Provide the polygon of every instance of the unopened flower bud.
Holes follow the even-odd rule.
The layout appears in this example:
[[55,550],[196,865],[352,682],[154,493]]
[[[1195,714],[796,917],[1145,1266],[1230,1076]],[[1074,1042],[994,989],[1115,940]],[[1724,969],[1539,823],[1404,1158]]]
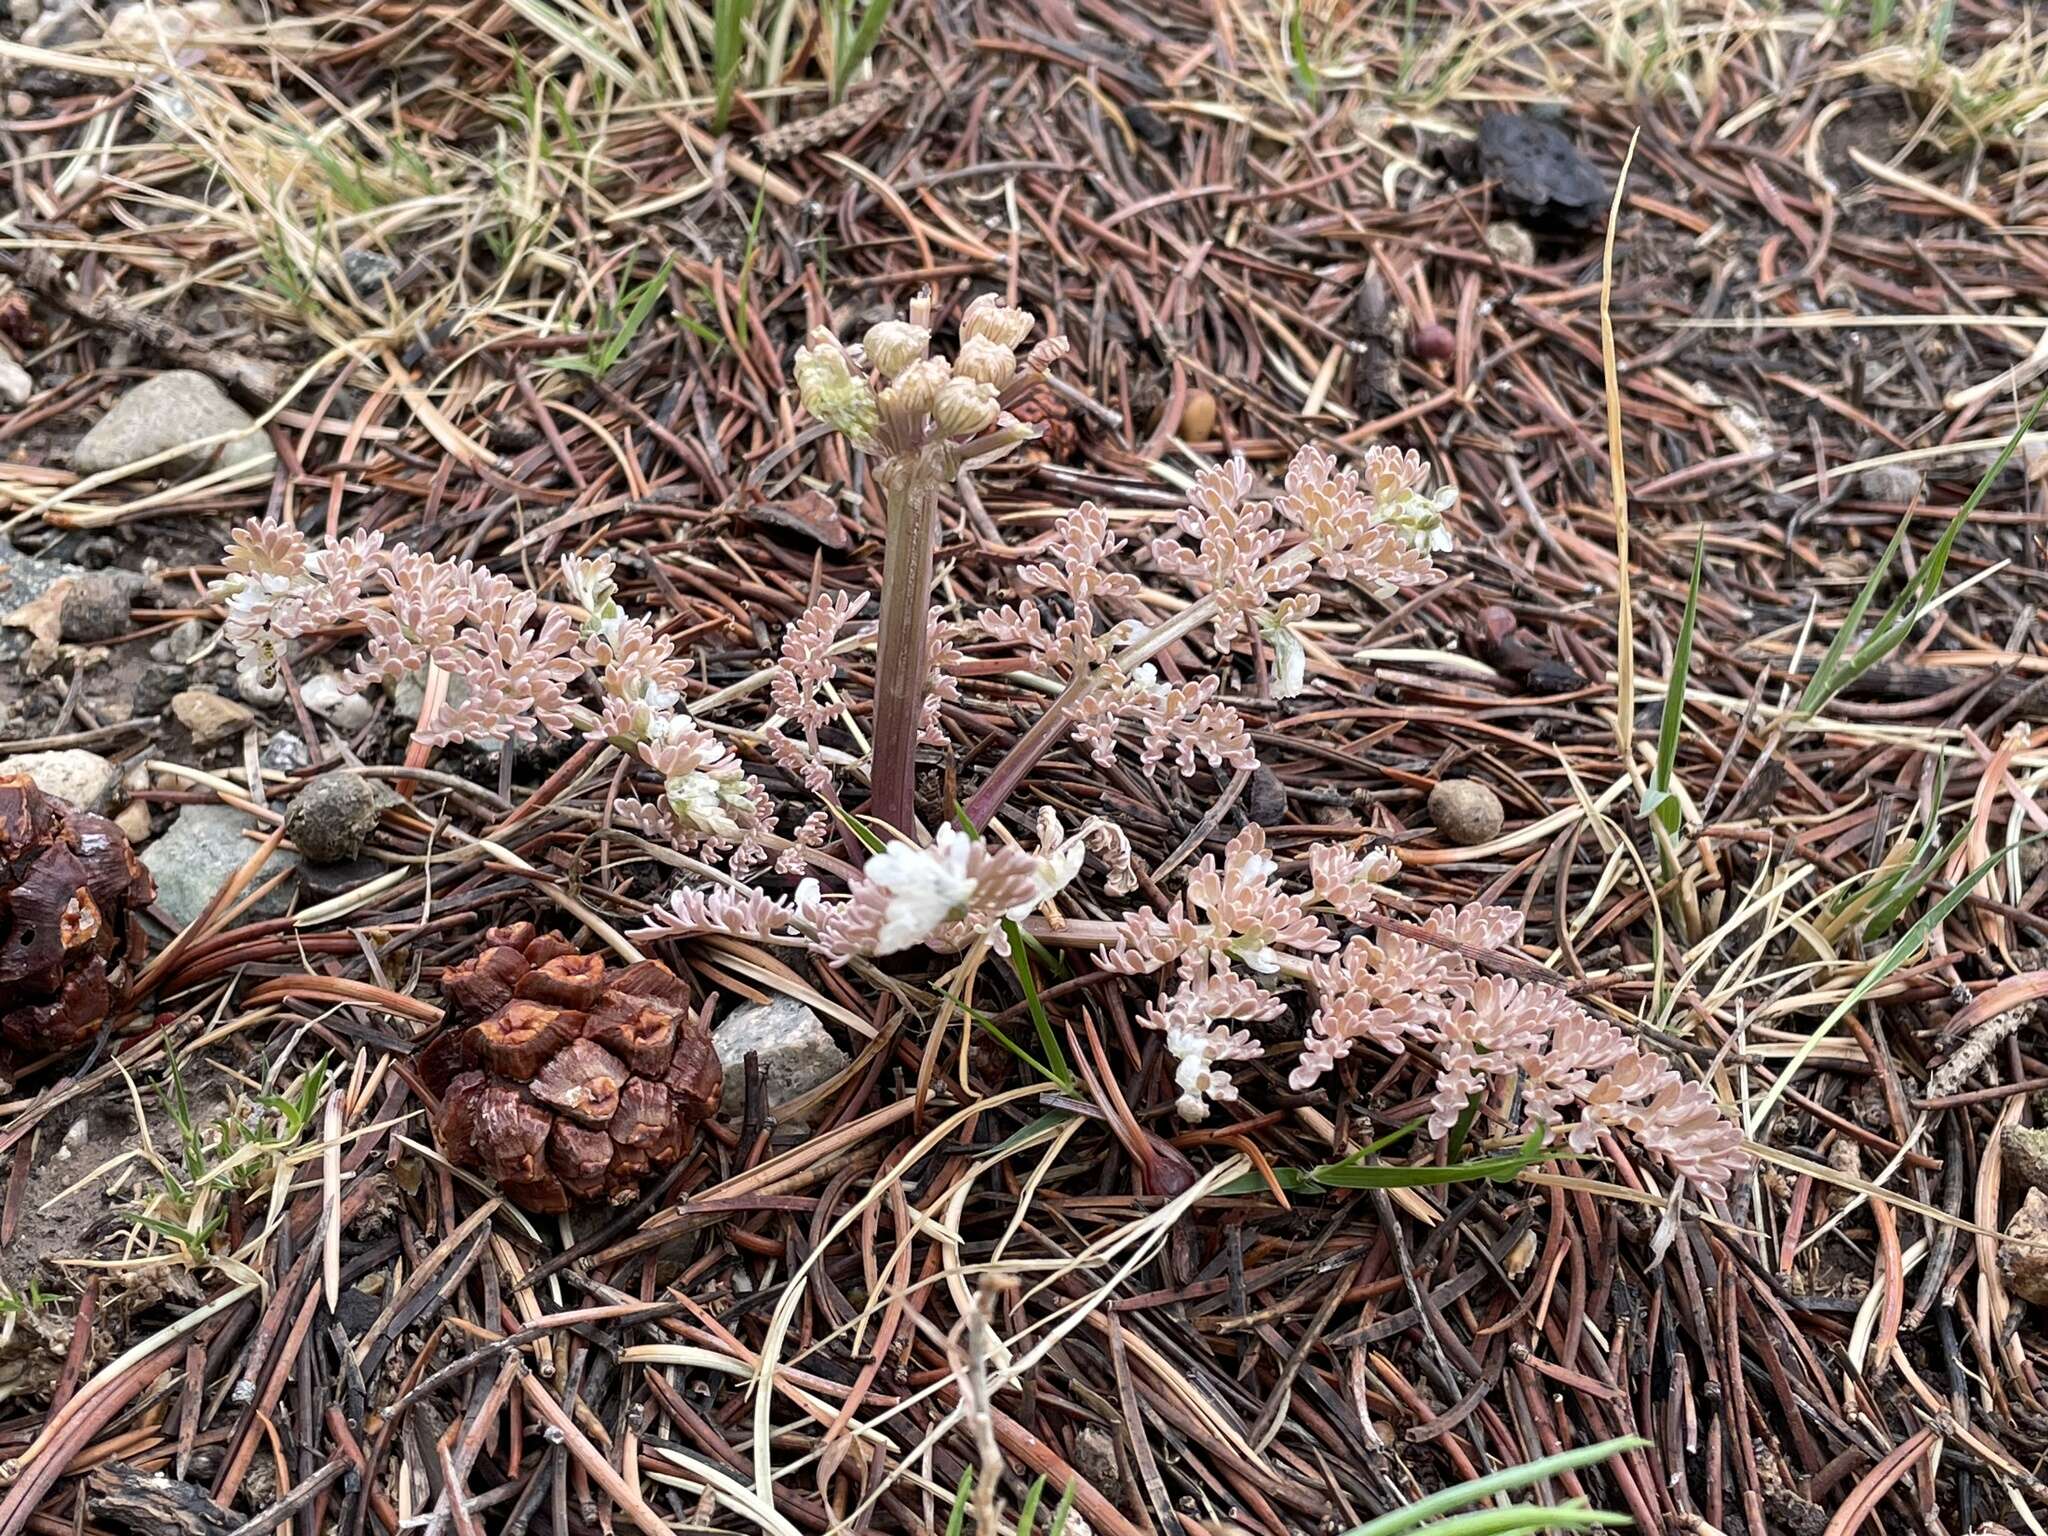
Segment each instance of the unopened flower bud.
[[993,424],[1000,413],[996,389],[982,380],[957,375],[939,391],[933,407],[934,422],[945,436],[956,438],[972,437]]
[[976,337],[964,341],[954,364],[954,374],[978,380],[999,391],[1007,386],[1015,375],[1017,366],[1014,350],[985,338]]
[[926,356],[931,334],[926,327],[898,320],[879,322],[869,329],[864,339],[864,347],[868,359],[885,380],[893,380],[907,368]]
[[1007,350],[1013,350],[1029,335],[1033,322],[1028,311],[1002,304],[991,294],[983,294],[970,303],[961,320],[960,331],[963,342],[978,338],[986,339]]
[[793,371],[803,405],[812,416],[841,432],[859,448],[872,444],[877,423],[877,408],[874,393],[867,380],[854,372],[849,352],[828,329],[821,327],[812,330],[806,344],[797,350]]
[[941,358],[924,358],[907,366],[882,393],[880,399],[880,413],[890,429],[898,433],[919,430],[951,376],[950,366]]

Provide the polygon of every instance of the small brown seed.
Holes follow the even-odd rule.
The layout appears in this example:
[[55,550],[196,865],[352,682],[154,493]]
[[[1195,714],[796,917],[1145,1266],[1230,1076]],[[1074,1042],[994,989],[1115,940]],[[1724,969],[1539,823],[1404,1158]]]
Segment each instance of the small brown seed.
[[1482,782],[1464,779],[1446,779],[1438,783],[1428,797],[1427,810],[1433,825],[1454,845],[1470,847],[1487,842],[1500,834],[1504,821],[1503,807],[1496,793]]
[[1410,350],[1415,357],[1424,361],[1441,361],[1450,359],[1455,354],[1456,344],[1454,333],[1445,325],[1434,321],[1417,326],[1410,337]]
[[1218,407],[1214,396],[1205,390],[1192,390],[1186,396],[1180,418],[1178,434],[1185,441],[1205,441],[1211,438],[1216,424]]

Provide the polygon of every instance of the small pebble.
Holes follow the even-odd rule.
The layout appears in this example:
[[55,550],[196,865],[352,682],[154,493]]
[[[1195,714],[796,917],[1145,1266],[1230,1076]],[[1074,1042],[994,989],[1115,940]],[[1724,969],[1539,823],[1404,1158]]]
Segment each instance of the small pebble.
[[1185,399],[1179,423],[1177,435],[1187,442],[1206,441],[1212,437],[1217,422],[1218,408],[1214,396],[1207,391],[1197,389],[1189,392]]
[[1481,174],[1496,183],[1502,201],[1528,219],[1552,228],[1585,229],[1592,227],[1606,210],[1608,189],[1606,181],[1558,125],[1533,112],[1495,112],[1481,119],[1478,143],[1478,162]]
[[1427,812],[1434,826],[1452,844],[1468,847],[1486,843],[1499,835],[1504,823],[1504,809],[1496,793],[1482,782],[1466,779],[1447,779],[1439,782],[1427,798]]
[[356,295],[368,298],[382,298],[386,284],[399,276],[402,270],[399,262],[380,251],[372,249],[352,249],[343,253],[340,262],[344,280]]
[[[71,464],[80,474],[125,473],[145,462],[181,450],[175,459],[154,466],[154,473],[203,470],[219,463],[251,468],[275,462],[268,437],[251,429],[254,420],[211,377],[191,370],[176,370],[155,376],[130,390],[72,447]],[[230,433],[245,433],[221,444],[209,440]]]
[[153,660],[160,663],[179,664],[188,662],[204,647],[211,632],[208,626],[197,619],[186,619],[171,631],[151,644],[150,653]]
[[15,754],[5,759],[5,772],[26,775],[46,794],[55,796],[88,811],[103,812],[111,805],[120,784],[120,770],[108,759],[83,749],[66,749]]
[[148,839],[152,830],[152,822],[147,806],[138,801],[129,803],[114,819],[115,823],[132,844],[141,844]]
[[142,580],[134,573],[116,570],[101,570],[86,573],[73,581],[64,594],[59,612],[62,639],[71,643],[108,641],[121,637],[131,630],[130,606]]
[[237,693],[243,701],[258,708],[271,708],[283,702],[286,696],[286,689],[281,679],[275,678],[266,679],[254,673],[238,672],[236,680]]
[[186,667],[178,663],[152,661],[143,667],[135,682],[133,698],[139,714],[161,715],[169,709],[171,701],[191,681]]
[[187,690],[176,695],[171,702],[172,713],[190,734],[195,745],[204,747],[228,740],[240,734],[254,719],[254,712],[246,705],[206,690]]
[[1456,351],[1456,337],[1448,327],[1440,323],[1432,322],[1417,326],[1410,337],[1410,352],[1421,361],[1442,361],[1450,359]]
[[1535,265],[1536,255],[1533,235],[1523,226],[1508,219],[1487,224],[1483,231],[1483,240],[1489,250],[1505,264],[1526,267]]
[[337,770],[314,778],[292,798],[285,819],[286,834],[307,861],[317,864],[333,864],[355,859],[378,822],[378,798],[371,785],[356,774]]
[[260,763],[262,767],[283,772],[296,772],[310,766],[311,756],[307,745],[296,732],[287,730],[276,733],[262,749]]
[[2005,1240],[1998,1250],[1998,1269],[2007,1289],[2021,1299],[2039,1305],[2048,1305],[2048,1195],[2038,1188],[2029,1188],[2022,1204],[2005,1228]]
[[1276,826],[1286,821],[1288,814],[1288,798],[1285,786],[1269,767],[1262,764],[1254,770],[1245,790],[1244,805],[1247,818],[1263,826]]
[[726,1017],[713,1033],[713,1044],[724,1070],[722,1109],[729,1116],[736,1116],[744,1110],[746,1081],[745,1058],[749,1052],[755,1053],[761,1070],[767,1109],[776,1110],[844,1072],[850,1061],[813,1010],[791,998],[779,996],[764,1004],[743,1006]]
[[[268,834],[273,828],[230,806],[199,802],[185,805],[140,855],[158,885],[155,911],[174,932],[197,918],[221,887],[241,869],[260,845],[244,834]],[[294,894],[294,882],[286,879],[245,912],[245,921],[282,915]],[[282,846],[264,861],[255,880],[260,883],[301,863],[296,850]]]
[[1855,479],[1855,488],[1862,499],[1892,505],[1906,505],[1920,500],[1926,491],[1923,472],[1914,464],[1888,464],[1875,466],[1858,472]]
[[34,386],[30,377],[22,367],[4,354],[0,354],[0,403],[17,408],[25,404],[34,392]]
[[353,732],[369,724],[375,715],[375,705],[364,695],[345,691],[339,678],[331,673],[319,673],[303,682],[300,691],[301,699],[311,713],[329,721],[339,730]]

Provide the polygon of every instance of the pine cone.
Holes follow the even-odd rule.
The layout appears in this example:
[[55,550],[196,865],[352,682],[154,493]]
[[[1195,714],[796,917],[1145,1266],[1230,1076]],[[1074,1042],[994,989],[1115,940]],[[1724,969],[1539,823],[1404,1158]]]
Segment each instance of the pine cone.
[[40,790],[27,775],[0,775],[0,1064],[12,1069],[37,1059],[69,1053],[89,1042],[146,954],[147,944],[137,913],[155,899],[154,884],[120,830],[108,819],[82,811]]
[[709,1118],[719,1105],[723,1076],[705,1019],[689,1009],[689,989],[665,965],[647,960],[620,969],[524,922],[488,931],[484,950],[442,976],[442,992],[461,1029],[444,1033],[422,1053],[422,1075],[443,1100],[436,1126],[443,1151],[455,1164],[487,1173],[519,1204],[535,1212],[563,1212],[578,1202],[627,1203],[639,1196],[644,1182],[680,1162],[696,1125]]
[[1069,461],[1079,445],[1079,433],[1070,408],[1064,398],[1041,385],[1028,393],[1013,406],[1012,413],[1016,419],[1039,429],[1036,447],[1049,462],[1060,463]]

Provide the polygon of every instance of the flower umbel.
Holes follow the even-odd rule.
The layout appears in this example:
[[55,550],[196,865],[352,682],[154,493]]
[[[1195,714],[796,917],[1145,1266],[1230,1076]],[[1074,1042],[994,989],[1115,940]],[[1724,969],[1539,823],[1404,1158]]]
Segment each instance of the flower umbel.
[[857,955],[889,955],[944,936],[962,942],[989,930],[1014,909],[1028,909],[1039,897],[1042,879],[1037,861],[1019,849],[993,848],[949,824],[942,826],[930,847],[897,840],[869,858],[862,878],[855,882],[845,902],[827,909],[819,919],[820,944],[837,964]]
[[907,832],[914,818],[915,747],[937,731],[928,696],[933,648],[930,612],[937,499],[965,472],[992,464],[1037,434],[1010,410],[1063,353],[1063,347],[1040,344],[1020,366],[1015,350],[1032,329],[1031,315],[985,294],[970,303],[960,319],[960,347],[954,358],[930,355],[932,298],[926,292],[913,301],[908,318],[873,325],[859,347],[847,347],[826,327],[815,328],[795,358],[794,377],[805,409],[875,461],[875,475],[887,498],[889,523],[877,635],[871,814],[889,826]]

